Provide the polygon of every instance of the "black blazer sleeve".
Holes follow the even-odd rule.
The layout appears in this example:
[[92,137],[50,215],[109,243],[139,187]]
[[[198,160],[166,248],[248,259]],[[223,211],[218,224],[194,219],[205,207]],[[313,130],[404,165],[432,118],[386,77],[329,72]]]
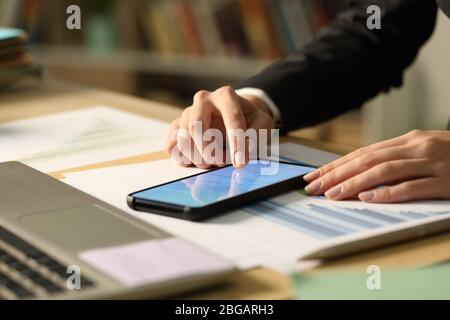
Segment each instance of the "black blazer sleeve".
[[[420,48],[433,33],[437,12],[437,6],[435,0],[354,0],[349,2],[348,9],[344,12],[328,27],[319,34],[317,39],[296,54],[275,63],[261,73],[241,83],[239,87],[253,87],[263,89],[280,109],[283,119],[283,130],[290,130],[323,122],[360,106],[366,101],[379,93],[401,85],[404,71],[414,60]],[[368,30],[367,25],[367,6],[377,3],[382,9],[382,23],[381,30]]]

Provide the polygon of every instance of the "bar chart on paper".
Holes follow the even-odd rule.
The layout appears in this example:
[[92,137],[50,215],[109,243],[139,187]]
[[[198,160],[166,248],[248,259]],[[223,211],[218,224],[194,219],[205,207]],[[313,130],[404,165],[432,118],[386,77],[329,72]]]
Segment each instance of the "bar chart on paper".
[[450,210],[428,210],[398,209],[398,207],[393,206],[389,208],[385,206],[365,208],[360,204],[356,206],[351,204],[330,202],[317,198],[311,198],[298,193],[298,197],[297,201],[283,201],[275,199],[262,202],[249,207],[245,208],[246,212],[257,216],[291,229],[296,230],[318,239],[327,239],[356,233],[414,220],[420,220],[450,214]]

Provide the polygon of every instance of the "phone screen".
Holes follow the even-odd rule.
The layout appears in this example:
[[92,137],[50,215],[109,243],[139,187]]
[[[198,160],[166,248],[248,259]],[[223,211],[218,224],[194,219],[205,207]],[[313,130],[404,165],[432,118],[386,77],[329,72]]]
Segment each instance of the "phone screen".
[[135,198],[195,208],[203,207],[227,199],[238,196],[278,183],[297,177],[300,177],[316,169],[315,168],[301,165],[285,163],[276,163],[258,160],[253,160],[245,168],[237,169],[231,166],[226,167],[214,170],[145,190],[132,194]]

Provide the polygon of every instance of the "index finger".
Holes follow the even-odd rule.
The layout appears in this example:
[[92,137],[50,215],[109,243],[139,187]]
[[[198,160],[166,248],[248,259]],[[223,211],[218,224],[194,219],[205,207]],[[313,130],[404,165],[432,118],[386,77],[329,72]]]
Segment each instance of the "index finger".
[[246,163],[246,146],[245,137],[239,134],[240,130],[245,133],[247,129],[247,123],[241,106],[242,102],[240,98],[231,87],[227,87],[220,89],[220,90],[215,104],[222,116],[226,130],[230,148],[230,153],[232,162],[235,167],[243,167]]

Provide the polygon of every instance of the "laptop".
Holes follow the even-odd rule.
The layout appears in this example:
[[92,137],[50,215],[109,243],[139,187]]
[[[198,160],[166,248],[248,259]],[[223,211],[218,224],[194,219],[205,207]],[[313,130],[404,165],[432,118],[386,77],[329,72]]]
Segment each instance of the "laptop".
[[0,299],[67,299],[158,298],[168,297],[211,286],[223,281],[236,271],[232,264],[206,251],[131,216],[112,206],[18,162],[0,163]]

